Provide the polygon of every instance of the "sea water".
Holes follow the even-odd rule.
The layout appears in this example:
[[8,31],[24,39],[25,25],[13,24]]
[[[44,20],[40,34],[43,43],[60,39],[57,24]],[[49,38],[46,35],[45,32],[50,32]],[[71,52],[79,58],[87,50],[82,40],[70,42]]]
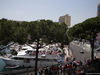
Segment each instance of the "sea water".
[[[2,58],[0,58],[0,71],[2,71],[6,65],[4,61],[3,62]],[[0,57],[1,57],[1,56],[0,55]]]
[[[6,65],[6,64],[2,59],[2,58],[0,58],[0,72],[3,70]],[[10,50],[9,49],[5,49],[5,52],[8,53],[9,53]],[[1,55],[0,55],[0,57],[3,57]]]

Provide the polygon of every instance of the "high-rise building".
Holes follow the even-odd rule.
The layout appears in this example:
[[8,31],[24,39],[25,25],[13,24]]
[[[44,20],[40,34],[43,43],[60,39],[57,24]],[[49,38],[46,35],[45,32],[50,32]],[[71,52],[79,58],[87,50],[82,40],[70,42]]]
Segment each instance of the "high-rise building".
[[61,16],[59,17],[59,21],[60,25],[62,23],[64,23],[69,27],[71,23],[71,15],[70,17],[67,13],[65,16]]
[[100,4],[99,2],[97,9],[97,16],[99,16],[100,18]]

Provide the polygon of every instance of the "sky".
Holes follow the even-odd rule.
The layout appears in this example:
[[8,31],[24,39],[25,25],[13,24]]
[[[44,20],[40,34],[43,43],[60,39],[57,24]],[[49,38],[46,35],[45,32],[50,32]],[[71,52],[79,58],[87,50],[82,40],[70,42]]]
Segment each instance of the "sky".
[[33,21],[42,19],[46,19],[47,21],[47,19],[51,20],[55,22],[58,22],[59,21],[59,17],[62,16],[66,15],[64,14],[69,14],[70,17],[71,15],[71,26],[76,25],[74,24],[80,23],[89,18],[96,17],[97,15],[97,6],[100,2],[100,0],[0,0],[0,19],[5,18],[10,20],[25,21]]

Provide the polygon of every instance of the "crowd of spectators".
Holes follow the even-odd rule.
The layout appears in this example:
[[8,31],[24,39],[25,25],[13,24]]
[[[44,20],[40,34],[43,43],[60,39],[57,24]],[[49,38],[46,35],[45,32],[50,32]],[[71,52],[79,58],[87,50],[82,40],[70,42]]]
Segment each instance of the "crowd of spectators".
[[69,64],[61,65],[62,64],[56,65],[50,66],[52,67],[46,66],[44,67],[40,66],[38,72],[39,75],[44,75],[42,74],[47,75],[68,75],[66,74],[70,75],[68,74],[72,75],[73,73],[73,75],[82,74],[83,75],[87,73],[94,73],[92,72],[96,73],[95,72],[99,73],[100,71],[100,66],[99,68],[100,64],[100,59],[96,59],[98,58],[94,59],[94,61],[90,60],[86,60],[84,64],[80,61],[78,62],[75,61]]

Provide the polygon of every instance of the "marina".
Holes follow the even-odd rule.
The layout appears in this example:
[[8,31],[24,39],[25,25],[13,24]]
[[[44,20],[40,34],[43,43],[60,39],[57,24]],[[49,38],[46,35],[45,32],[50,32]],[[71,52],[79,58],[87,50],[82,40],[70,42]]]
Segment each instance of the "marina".
[[[26,75],[26,74],[31,75],[29,74],[34,74],[35,60],[35,51],[36,51],[35,49],[31,49],[26,45],[21,47],[23,48],[20,50],[16,49],[18,50],[18,54],[14,56],[10,55],[2,57],[1,57],[2,59],[1,60],[6,64],[2,70],[1,69],[0,75],[4,75],[8,74],[9,75],[14,75],[12,74],[17,75],[21,75],[25,74]],[[67,57],[72,58],[68,55],[67,51],[68,51],[66,47],[65,50],[66,55],[63,55],[63,51],[57,46],[55,45],[51,45],[53,46],[48,46],[39,50],[38,59],[38,70],[40,66],[44,67],[47,66],[52,67],[54,65],[56,66],[60,64],[64,65],[64,64],[72,62],[74,60],[68,61],[66,59]]]

